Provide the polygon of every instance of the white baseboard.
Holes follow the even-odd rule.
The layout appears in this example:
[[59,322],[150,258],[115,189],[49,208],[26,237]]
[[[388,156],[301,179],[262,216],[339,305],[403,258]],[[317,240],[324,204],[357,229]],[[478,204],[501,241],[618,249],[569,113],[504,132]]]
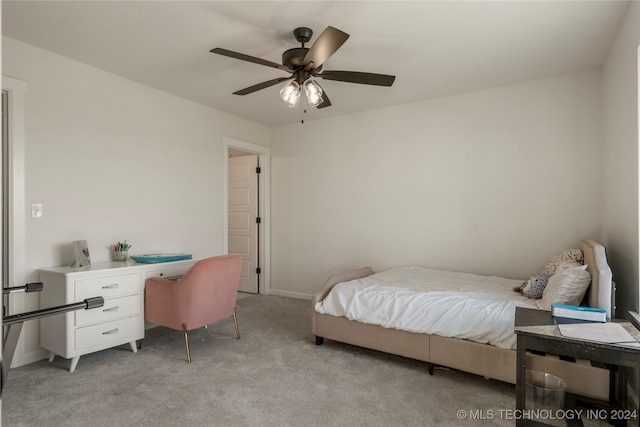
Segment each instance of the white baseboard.
[[12,361],[11,368],[15,368],[21,366],[27,365],[48,358],[49,352],[43,349],[41,349],[36,351],[19,355],[19,357],[15,357]]
[[292,298],[301,299],[311,300],[312,296],[309,294],[300,293],[288,291],[279,290],[275,289],[272,288],[269,293],[270,294],[278,296],[288,297]]

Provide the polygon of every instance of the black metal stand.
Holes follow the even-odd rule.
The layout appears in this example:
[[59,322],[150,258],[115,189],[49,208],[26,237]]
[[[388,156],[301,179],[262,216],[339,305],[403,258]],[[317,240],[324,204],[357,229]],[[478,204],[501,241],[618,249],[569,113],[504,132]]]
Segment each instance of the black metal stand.
[[[81,302],[43,309],[7,316],[3,316],[2,322],[5,329],[3,336],[2,359],[0,362],[0,397],[2,392],[21,332],[24,321],[36,319],[52,315],[83,309],[92,309],[104,306],[104,298],[100,296],[98,297],[88,298]],[[23,286],[4,288],[3,295],[19,292],[26,292],[26,293],[43,291],[43,283],[38,282],[36,283],[30,283]]]

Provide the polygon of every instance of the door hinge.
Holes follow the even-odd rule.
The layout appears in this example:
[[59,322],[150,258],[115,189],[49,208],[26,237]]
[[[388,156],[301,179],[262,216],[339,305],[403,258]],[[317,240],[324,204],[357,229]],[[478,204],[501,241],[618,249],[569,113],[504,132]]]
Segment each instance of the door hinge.
[[256,167],[256,173],[259,174],[261,173],[261,169],[258,165],[258,167]]
[[258,267],[256,269],[256,274],[261,274],[261,269],[262,268]]
[[259,224],[261,223],[261,219],[260,217],[256,217],[256,223]]

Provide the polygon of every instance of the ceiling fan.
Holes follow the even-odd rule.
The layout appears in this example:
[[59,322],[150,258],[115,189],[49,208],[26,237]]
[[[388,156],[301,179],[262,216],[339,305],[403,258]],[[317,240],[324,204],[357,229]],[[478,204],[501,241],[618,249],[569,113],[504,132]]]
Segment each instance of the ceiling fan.
[[331,105],[329,98],[314,78],[370,85],[385,86],[392,86],[396,76],[381,74],[351,71],[321,70],[325,61],[339,49],[350,35],[329,25],[321,34],[310,48],[304,46],[312,39],[313,31],[306,27],[296,28],[293,33],[297,41],[301,43],[301,47],[286,50],[282,55],[282,64],[221,48],[214,48],[209,52],[278,69],[288,72],[291,76],[272,79],[234,92],[235,95],[246,95],[272,86],[285,81],[292,80],[280,90],[280,97],[292,108],[297,107],[303,89],[309,104],[317,108],[324,108]]

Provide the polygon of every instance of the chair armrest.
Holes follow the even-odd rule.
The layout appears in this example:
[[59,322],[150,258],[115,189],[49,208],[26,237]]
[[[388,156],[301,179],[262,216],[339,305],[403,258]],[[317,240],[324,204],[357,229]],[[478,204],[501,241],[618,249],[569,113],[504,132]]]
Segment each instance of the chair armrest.
[[144,313],[145,321],[147,321],[180,330],[180,323],[177,319],[184,318],[184,313],[180,310],[181,290],[182,286],[177,283],[164,278],[156,277],[152,277],[145,280],[144,309]]

